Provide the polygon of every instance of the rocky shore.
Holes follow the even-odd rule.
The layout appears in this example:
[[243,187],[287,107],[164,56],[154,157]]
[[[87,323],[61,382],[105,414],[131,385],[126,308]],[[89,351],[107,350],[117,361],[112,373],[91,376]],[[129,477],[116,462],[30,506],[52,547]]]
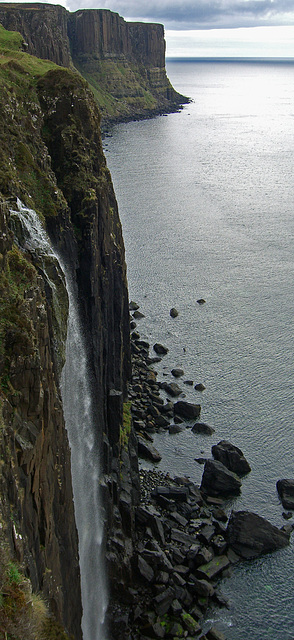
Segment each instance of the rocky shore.
[[[240,492],[242,476],[250,472],[250,466],[240,449],[229,442],[222,441],[212,447],[213,460],[202,460],[205,465],[200,488],[186,477],[172,477],[155,469],[139,469],[141,499],[135,510],[135,534],[132,583],[121,595],[119,605],[113,613],[112,633],[116,639],[179,638],[210,640],[224,640],[223,632],[214,627],[208,628],[205,619],[208,609],[229,606],[220,589],[221,578],[230,574],[233,564],[289,545],[291,524],[279,529],[257,514],[244,511],[226,513],[226,499]],[[154,366],[168,350],[158,343],[153,346],[156,356],[150,357],[148,343],[140,338],[135,320],[143,317],[136,304],[130,302],[131,318],[131,340],[133,373],[129,396],[132,403],[132,423],[137,436],[139,457],[158,462],[162,455],[153,447],[152,433],[164,428],[171,433],[189,427],[203,432],[208,425],[199,421],[201,406],[180,400],[181,388],[175,383],[158,382]],[[177,377],[177,370],[172,374]]]

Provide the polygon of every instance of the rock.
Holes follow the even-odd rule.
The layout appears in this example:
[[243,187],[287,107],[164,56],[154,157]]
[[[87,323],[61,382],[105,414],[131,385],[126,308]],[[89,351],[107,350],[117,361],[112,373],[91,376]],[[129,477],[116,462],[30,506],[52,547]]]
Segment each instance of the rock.
[[213,460],[208,460],[205,465],[200,489],[209,495],[216,496],[220,495],[223,496],[227,496],[241,493],[240,492],[241,486],[241,481],[237,475],[226,468],[221,462]]
[[154,581],[154,572],[151,566],[139,555],[138,558],[138,570],[140,575],[146,582],[150,583]]
[[153,462],[157,462],[161,460],[162,457],[155,447],[147,442],[143,437],[138,434],[137,436],[138,440],[138,452],[139,456],[152,460]]
[[194,419],[199,417],[201,410],[201,406],[198,404],[189,403],[185,401],[179,401],[174,404],[174,410],[175,414],[179,415],[184,418],[189,420],[190,419]]
[[215,431],[212,427],[205,423],[199,422],[198,421],[192,428],[192,432],[195,433],[208,435],[212,435]]
[[185,384],[189,386],[193,386],[193,380],[185,380],[184,383]]
[[205,302],[205,299],[201,298],[197,300],[197,303],[201,305],[205,304],[206,300]]
[[182,393],[182,389],[175,383],[169,383],[165,382],[161,384],[162,390],[163,388],[166,392],[167,393],[173,397],[177,397],[178,396]]
[[226,639],[223,633],[218,630],[214,627],[212,627],[207,633],[206,631],[206,636],[207,640],[226,640]]
[[294,510],[294,479],[281,479],[276,483],[277,490],[282,502],[282,504],[285,509]]
[[156,499],[159,497],[165,497],[166,499],[173,500],[177,502],[186,502],[189,496],[189,491],[187,487],[172,487],[158,486],[152,491],[151,495]]
[[201,630],[201,629],[200,625],[196,621],[190,614],[183,611],[181,615],[181,617],[183,625],[187,630],[193,637],[199,634]]
[[205,389],[205,387],[203,383],[197,383],[194,387],[195,390],[200,391],[204,391]]
[[254,513],[246,511],[235,512],[233,511],[230,518],[227,529],[227,539],[228,543],[235,552],[242,557],[248,559],[254,558],[262,554],[274,551],[278,549],[283,548],[289,544],[290,534],[277,528],[265,519]]
[[230,470],[240,475],[244,475],[251,471],[251,467],[244,456],[243,452],[237,447],[226,440],[222,440],[216,445],[212,446],[212,453],[215,459],[221,462]]
[[131,311],[135,311],[139,309],[139,305],[135,302],[134,301],[130,301],[129,304],[129,310]]
[[282,513],[282,517],[287,520],[291,518],[292,518],[293,514],[291,511],[287,511],[289,512],[284,512]]
[[182,377],[180,376],[184,375],[184,370],[180,368],[175,368],[171,370],[172,375],[175,377]]
[[154,607],[158,615],[161,616],[165,615],[168,611],[175,597],[175,593],[174,589],[170,588],[168,588],[160,594],[153,599]]
[[214,589],[212,585],[206,580],[204,579],[198,579],[192,574],[191,573],[189,587],[192,592],[197,594],[198,596],[205,597],[211,597],[214,593]]
[[181,432],[185,430],[185,428],[179,425],[173,424],[169,426],[169,433],[172,434],[176,434]]
[[214,558],[207,563],[203,565],[199,566],[195,573],[196,577],[201,579],[212,580],[220,573],[230,565],[230,561],[226,555],[222,555]]
[[203,458],[199,457],[201,458],[195,458],[195,461],[199,464],[203,465],[207,462],[207,458]]
[[171,308],[170,311],[170,315],[172,318],[176,318],[178,316],[178,312],[176,308]]
[[159,343],[155,343],[153,347],[154,351],[158,354],[164,355],[168,353],[168,348],[163,345]]
[[134,310],[133,317],[133,318],[138,319],[144,318],[145,317],[143,313],[137,310],[135,312]]

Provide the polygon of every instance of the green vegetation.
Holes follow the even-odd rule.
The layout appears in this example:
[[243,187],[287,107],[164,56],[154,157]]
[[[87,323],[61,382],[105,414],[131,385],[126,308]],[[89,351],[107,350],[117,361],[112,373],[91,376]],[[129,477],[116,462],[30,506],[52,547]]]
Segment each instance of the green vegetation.
[[26,305],[24,298],[24,292],[28,287],[33,285],[36,281],[37,272],[33,265],[28,261],[18,248],[15,246],[7,253],[6,260],[6,268],[0,271],[0,386],[5,394],[9,388],[9,368],[12,355],[31,353],[33,349],[32,327],[28,317]]
[[5,198],[12,194],[17,195],[25,202],[44,215],[56,215],[62,196],[57,190],[54,177],[50,170],[50,159],[40,136],[41,116],[38,93],[38,81],[50,70],[59,68],[54,63],[33,57],[21,50],[23,39],[19,33],[6,31],[0,24],[0,191]]
[[126,447],[128,443],[129,438],[131,431],[132,418],[131,413],[131,402],[129,401],[124,403],[123,404],[123,424],[121,428],[120,429],[120,447],[121,449]]
[[23,574],[20,567],[9,559],[9,555],[1,539],[0,546],[0,637],[6,640],[71,640],[63,629],[48,613],[47,607],[41,596],[32,593],[30,581]]

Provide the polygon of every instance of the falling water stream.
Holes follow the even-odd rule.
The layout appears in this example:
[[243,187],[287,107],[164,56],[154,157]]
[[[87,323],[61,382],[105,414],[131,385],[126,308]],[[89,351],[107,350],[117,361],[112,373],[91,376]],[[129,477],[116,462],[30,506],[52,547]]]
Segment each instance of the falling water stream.
[[[22,227],[22,247],[38,257],[43,264],[42,258],[50,256],[55,262],[62,278],[64,275],[69,302],[68,329],[66,347],[66,361],[62,372],[61,389],[65,422],[70,444],[72,475],[76,520],[79,538],[79,549],[83,613],[82,626],[84,640],[106,640],[105,619],[107,605],[107,592],[103,558],[102,554],[103,520],[100,499],[99,483],[100,467],[99,455],[95,445],[91,388],[84,337],[79,317],[76,292],[71,276],[55,252],[36,212],[27,208],[18,200],[16,210],[10,212],[12,217],[19,221]],[[53,298],[55,285],[48,277],[44,264],[44,274],[52,290]]]

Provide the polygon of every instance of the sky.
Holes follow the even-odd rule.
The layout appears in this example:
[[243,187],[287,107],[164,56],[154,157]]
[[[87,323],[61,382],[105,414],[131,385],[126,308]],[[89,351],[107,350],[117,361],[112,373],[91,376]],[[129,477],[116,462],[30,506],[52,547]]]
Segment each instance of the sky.
[[294,0],[101,0],[52,0],[52,4],[61,4],[71,11],[89,8],[105,8],[117,12],[127,20],[137,21],[158,22],[164,24],[167,47],[167,57],[232,57],[236,56],[251,57],[287,57],[294,58]]

